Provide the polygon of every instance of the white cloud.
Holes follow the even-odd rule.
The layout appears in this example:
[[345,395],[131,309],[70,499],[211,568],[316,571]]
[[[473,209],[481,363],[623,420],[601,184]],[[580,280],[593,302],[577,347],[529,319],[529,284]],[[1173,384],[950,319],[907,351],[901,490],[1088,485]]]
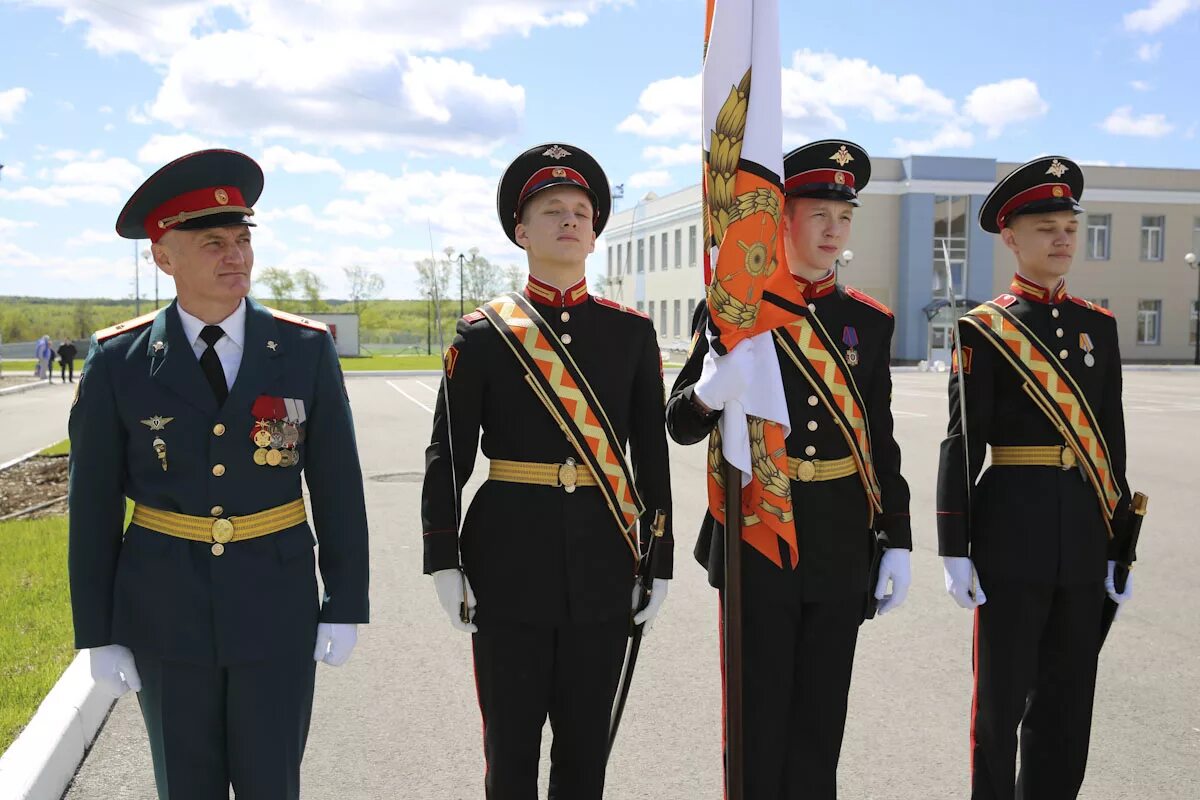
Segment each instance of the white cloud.
[[1124,26],[1127,31],[1153,34],[1171,25],[1188,13],[1200,9],[1200,0],[1152,0],[1149,6],[1126,14],[1123,19]]
[[1129,84],[1134,90],[1144,92],[1152,90],[1152,85],[1146,81],[1138,80],[1132,80]]
[[1111,134],[1158,138],[1166,135],[1173,131],[1175,126],[1167,121],[1164,114],[1145,114],[1135,117],[1130,106],[1124,106],[1116,109],[1100,124],[1101,128]]
[[921,140],[908,140],[900,138],[893,138],[893,150],[899,155],[926,155],[949,149],[965,149],[974,145],[974,135],[969,131],[964,130],[956,123],[951,122],[944,125],[929,139]]
[[964,104],[964,113],[972,120],[986,127],[988,138],[996,138],[1007,126],[1045,115],[1050,106],[1041,98],[1037,84],[1026,78],[1017,78],[979,86],[968,95]]
[[339,162],[333,158],[318,156],[309,153],[290,150],[281,146],[269,146],[258,160],[265,172],[271,172],[280,169],[287,173],[302,174],[311,174],[327,172],[341,175],[345,171]]
[[626,185],[632,189],[655,188],[662,188],[670,186],[673,182],[672,178],[669,172],[665,170],[651,170],[632,174],[626,181]]
[[108,105],[104,105],[98,108],[98,113],[105,114],[113,114],[113,108]]
[[[340,236],[382,239],[389,237],[393,232],[392,228],[384,222],[367,220],[355,213],[357,204],[345,200],[330,202],[322,213],[317,214],[306,204],[280,209],[272,209],[256,214],[255,221],[265,226],[281,221],[303,226],[311,230],[337,234]],[[278,236],[278,227],[272,227]],[[258,232],[254,235],[258,238]]]
[[644,159],[659,167],[670,167],[690,164],[698,166],[701,162],[701,152],[699,146],[694,143],[683,143],[672,147],[655,145],[644,148],[642,154]]
[[1162,49],[1162,42],[1156,43],[1145,43],[1139,46],[1137,53],[1138,59],[1144,62],[1150,62],[1154,61],[1160,56]]
[[71,185],[113,187],[119,189],[133,189],[143,180],[143,173],[140,168],[123,158],[111,157],[103,160],[83,161],[74,161],[52,171],[52,180],[58,185]]
[[701,93],[701,76],[697,74],[689,77],[673,77],[652,82],[642,92],[638,100],[638,111],[628,116],[617,125],[618,131],[649,138],[677,138],[681,136],[695,136],[700,129]]
[[113,187],[92,185],[64,185],[60,186],[41,187],[24,186],[14,190],[0,188],[0,200],[7,200],[16,202],[61,207],[73,203],[91,203],[110,206],[116,206],[123,202],[125,195],[119,190]]
[[21,87],[0,91],[0,122],[12,122],[16,114],[32,94],[26,89]]
[[217,146],[202,138],[185,133],[173,135],[154,134],[138,151],[136,158],[140,163],[155,165],[156,168],[195,151],[212,148]]
[[25,180],[24,164],[21,161],[16,163],[8,164],[4,165],[3,171],[0,171],[0,181],[5,183],[12,182],[20,182]]
[[0,198],[18,202],[60,207],[75,203],[91,203],[111,206],[119,205],[142,179],[143,174],[140,168],[125,159],[114,157],[104,158],[101,150],[83,154],[72,151],[58,151],[51,155],[52,159],[64,162],[61,166],[39,170],[37,178],[49,184],[42,186],[23,186],[13,189],[0,188]]
[[30,221],[8,219],[0,217],[0,233],[10,232],[19,229],[36,227],[37,223]]
[[75,236],[69,239],[64,243],[68,247],[80,247],[98,245],[111,245],[121,240],[113,229],[106,230],[90,229],[85,229]]

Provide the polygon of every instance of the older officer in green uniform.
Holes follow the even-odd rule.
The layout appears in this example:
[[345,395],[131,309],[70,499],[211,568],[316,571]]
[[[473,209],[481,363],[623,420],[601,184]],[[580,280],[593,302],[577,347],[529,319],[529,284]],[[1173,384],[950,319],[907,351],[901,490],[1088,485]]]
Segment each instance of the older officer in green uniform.
[[[250,217],[264,182],[259,165],[241,153],[211,149],[186,156],[160,169],[137,190],[118,217],[117,233],[128,239],[150,238],[156,264],[176,281],[177,299],[164,309],[94,334],[69,422],[71,443],[69,567],[76,648],[90,648],[93,677],[116,695],[136,690],[149,736],[159,796],[173,800],[227,798],[230,786],[245,800],[299,798],[299,770],[309,727],[316,660],[340,666],[355,645],[357,624],[368,622],[368,542],[362,483],[350,410],[333,341],[324,325],[266,308],[248,298],[253,264]],[[301,472],[309,488],[314,524],[310,526],[302,495]],[[323,596],[317,592],[314,531],[317,537]],[[132,523],[125,528],[126,498],[133,503]]]
[[[910,583],[909,487],[900,472],[901,454],[893,435],[890,362],[894,317],[880,301],[838,282],[833,264],[848,240],[859,192],[868,182],[871,170],[868,154],[851,141],[822,140],[797,148],[784,158],[786,204],[781,221],[789,268],[806,302],[805,314],[827,343],[823,351],[814,351],[785,327],[773,331],[791,427],[786,443],[794,520],[793,540],[776,539],[765,553],[743,538],[743,628],[745,797],[749,800],[836,797],[836,771],[842,742],[858,630],[865,616],[887,613],[904,603]],[[707,305],[701,304],[693,321],[694,346],[672,390],[667,413],[668,432],[680,444],[696,443],[714,431],[725,404],[755,389],[744,343],[719,359],[712,354],[705,333],[710,318]],[[725,565],[724,528],[707,512],[695,548],[695,558],[708,569],[709,583],[723,589]],[[878,576],[871,574],[877,535],[886,546]],[[866,434],[858,444],[846,433],[855,426]]]
[[[589,293],[584,275],[585,261],[608,217],[611,198],[605,173],[588,153],[568,143],[547,143],[524,152],[506,169],[497,193],[497,210],[505,233],[527,256],[530,274],[525,291],[498,298],[460,320],[436,406],[422,499],[424,565],[454,626],[472,633],[478,697],[483,719],[488,800],[530,800],[536,797],[542,730],[548,717],[553,730],[549,796],[552,800],[600,800],[603,790],[610,718],[630,630],[631,597],[638,554],[646,549],[657,511],[669,514],[671,499],[661,366],[654,327],[646,316]],[[633,620],[647,623],[663,604],[672,570],[669,527],[660,529],[650,603]],[[481,433],[490,472],[464,517],[460,513],[460,495],[473,470]]]
[[[979,227],[998,236],[1015,257],[1017,272],[1008,291],[960,318],[961,346],[949,387],[950,427],[942,445],[938,484],[938,533],[948,592],[960,606],[975,611],[974,660],[975,687],[970,720],[972,799],[981,800],[1077,797],[1086,766],[1105,594],[1120,605],[1131,596],[1132,581],[1119,593],[1112,580],[1130,518],[1120,352],[1115,318],[1108,310],[1067,293],[1065,280],[1074,256],[1084,179],[1079,165],[1063,156],[1047,156],[1020,166],[996,185],[980,209]],[[992,463],[977,481],[989,446]],[[1020,729],[1020,774],[1015,773]]]

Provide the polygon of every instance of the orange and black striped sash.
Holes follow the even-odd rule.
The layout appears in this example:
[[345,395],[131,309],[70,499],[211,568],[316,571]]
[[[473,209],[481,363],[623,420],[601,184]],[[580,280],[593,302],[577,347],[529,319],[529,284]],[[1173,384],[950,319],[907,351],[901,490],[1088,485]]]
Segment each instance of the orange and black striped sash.
[[871,439],[865,404],[850,370],[844,362],[840,351],[815,315],[806,312],[800,319],[773,331],[776,340],[809,383],[833,417],[848,445],[868,500],[872,521],[875,513],[882,513],[881,492],[873,462]]
[[1112,472],[1112,460],[1097,419],[1079,386],[1046,345],[1016,317],[997,303],[989,301],[977,307],[961,318],[961,322],[973,325],[1001,353],[1022,379],[1024,391],[1062,435],[1075,454],[1080,465],[1096,493],[1111,538],[1111,521],[1122,495]]
[[521,294],[513,292],[490,301],[480,309],[507,345],[526,374],[526,381],[537,398],[548,411],[594,476],[624,538],[636,558],[639,552],[634,528],[645,507],[632,480],[632,472],[606,413],[582,372],[556,334],[532,304]]

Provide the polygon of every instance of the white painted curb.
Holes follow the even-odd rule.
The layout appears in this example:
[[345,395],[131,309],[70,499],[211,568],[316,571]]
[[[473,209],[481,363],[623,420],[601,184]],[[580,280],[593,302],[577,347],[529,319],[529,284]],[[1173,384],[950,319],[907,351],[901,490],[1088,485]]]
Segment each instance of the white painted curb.
[[22,392],[49,385],[47,381],[39,379],[29,383],[17,385],[0,390],[0,395],[21,393]]
[[27,727],[0,758],[0,800],[59,800],[69,785],[115,701],[95,683],[90,674],[88,650],[79,653],[43,701]]

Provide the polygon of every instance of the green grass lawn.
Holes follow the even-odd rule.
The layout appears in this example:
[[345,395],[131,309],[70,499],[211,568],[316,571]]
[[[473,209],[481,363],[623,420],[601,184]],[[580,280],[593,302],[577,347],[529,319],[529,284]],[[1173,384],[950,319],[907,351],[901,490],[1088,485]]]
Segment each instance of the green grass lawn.
[[[31,359],[26,360],[22,359],[4,359],[0,364],[0,369],[4,375],[27,375],[31,381],[36,379],[33,374],[35,364],[35,360]],[[58,365],[56,360],[55,366],[57,369]]]
[[406,355],[392,356],[380,355],[364,357],[340,359],[343,370],[348,371],[381,370],[440,370],[442,362],[438,355]]
[[61,516],[28,521],[0,522],[0,637],[0,751],[5,750],[29,721],[39,705],[75,655],[67,575],[67,517]]
[[70,443],[69,439],[65,439],[40,451],[37,455],[42,456],[48,456],[67,455],[70,451]]

